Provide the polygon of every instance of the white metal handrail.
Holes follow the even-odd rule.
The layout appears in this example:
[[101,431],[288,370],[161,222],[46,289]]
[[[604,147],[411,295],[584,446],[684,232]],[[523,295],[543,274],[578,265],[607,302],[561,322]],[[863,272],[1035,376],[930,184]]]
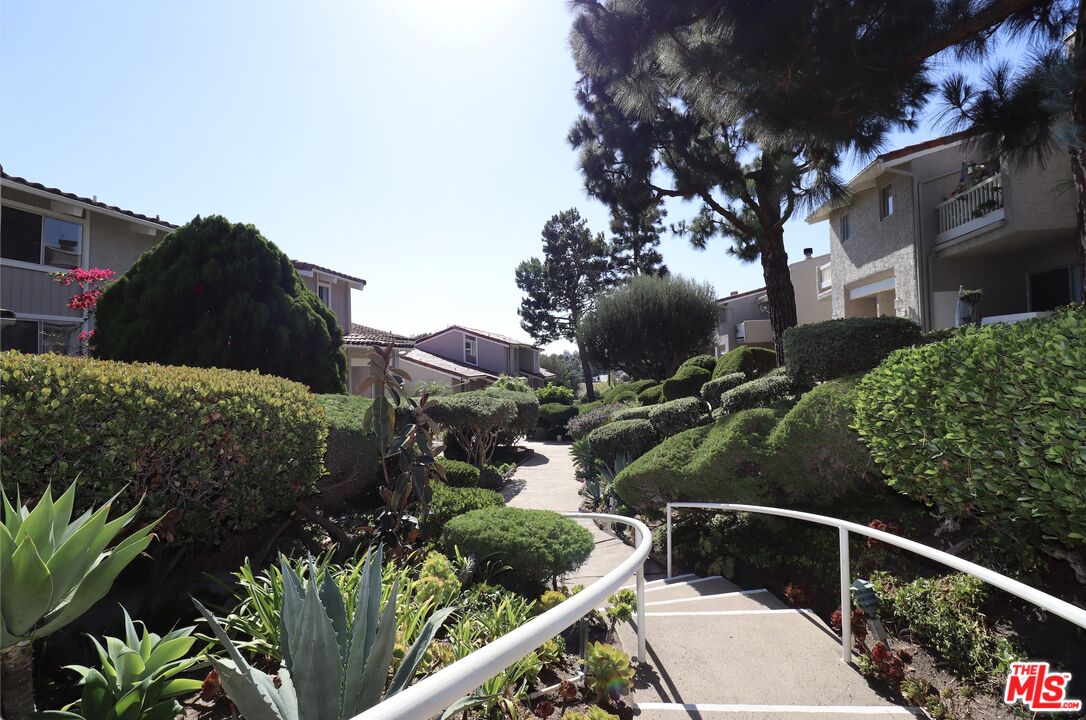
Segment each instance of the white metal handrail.
[[1029,602],[1086,629],[1086,610],[984,567],[926,545],[856,523],[806,512],[752,505],[705,502],[674,502],[667,504],[666,522],[667,578],[672,578],[672,508],[708,509],[771,515],[801,520],[839,528],[839,534],[842,647],[842,657],[845,662],[851,662],[852,643],[848,609],[851,605],[850,591],[851,585],[849,566],[849,533],[853,532],[912,552],[977,578]]
[[646,656],[644,607],[644,563],[652,547],[652,537],[647,527],[637,519],[613,514],[578,513],[562,513],[567,517],[609,521],[633,527],[635,532],[635,548],[633,553],[615,568],[579,593],[494,641],[360,714],[354,720],[410,720],[433,717],[463,697],[472,693],[484,682],[502,671],[597,608],[611,594],[618,590],[636,570],[638,658],[643,661]]

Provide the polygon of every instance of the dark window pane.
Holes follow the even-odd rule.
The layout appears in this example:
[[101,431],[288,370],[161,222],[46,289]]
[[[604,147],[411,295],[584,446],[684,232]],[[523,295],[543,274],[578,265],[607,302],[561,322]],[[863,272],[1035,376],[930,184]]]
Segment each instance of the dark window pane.
[[41,264],[41,246],[42,216],[15,208],[3,207],[0,211],[0,254],[3,258]]
[[1060,268],[1060,269],[1034,275],[1030,277],[1030,307],[1033,312],[1050,311],[1071,302],[1071,291],[1070,268]]
[[74,268],[81,266],[81,251],[82,225],[46,216],[44,224],[45,264],[58,267]]
[[78,348],[77,341],[79,325],[71,323],[56,323],[42,322],[42,352],[69,355],[76,354]]
[[13,323],[0,325],[0,350],[15,350],[25,353],[34,354],[38,352],[38,333],[39,325],[38,321],[17,320]]

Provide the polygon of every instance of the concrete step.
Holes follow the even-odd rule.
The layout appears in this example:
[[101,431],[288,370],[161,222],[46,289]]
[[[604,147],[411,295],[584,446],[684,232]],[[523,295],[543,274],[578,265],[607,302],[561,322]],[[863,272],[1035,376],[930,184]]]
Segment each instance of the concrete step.
[[727,579],[714,576],[685,579],[677,582],[666,582],[646,585],[645,598],[646,603],[680,599],[701,597],[731,592],[738,592],[744,590]]
[[634,716],[640,720],[682,720],[687,717],[702,720],[809,720],[840,718],[847,720],[887,720],[928,717],[922,710],[916,708],[872,706],[796,706],[778,705],[774,706],[702,704],[679,704],[648,703],[634,708]]
[[787,609],[787,604],[765,589],[755,589],[753,590],[739,590],[707,595],[657,600],[655,594],[646,594],[645,610],[650,616],[663,612],[683,612]]
[[[733,611],[699,611],[697,615],[652,613],[646,616],[648,662],[640,667],[631,701],[635,703],[705,703],[722,705],[850,707],[892,707],[892,703],[880,696],[854,668],[841,661],[839,639],[811,612],[794,610]],[[632,622],[617,627],[620,642],[627,652],[636,651],[636,632]],[[681,719],[681,709],[660,710]]]

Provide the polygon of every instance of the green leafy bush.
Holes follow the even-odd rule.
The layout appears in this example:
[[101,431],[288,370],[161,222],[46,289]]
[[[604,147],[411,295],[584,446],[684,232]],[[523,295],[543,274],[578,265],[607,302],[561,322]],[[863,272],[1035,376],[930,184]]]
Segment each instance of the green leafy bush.
[[1059,311],[1049,319],[962,329],[962,333],[941,342],[898,351],[860,381],[855,425],[895,489],[959,518],[975,520],[1009,548],[1025,553],[1040,548],[1059,553],[1086,551],[1086,373],[1086,312],[1081,305]]
[[702,401],[694,396],[671,401],[651,407],[648,417],[658,437],[662,439],[697,426],[707,419],[709,407]]
[[768,409],[753,409],[726,416],[713,425],[694,428],[670,437],[634,461],[619,473],[615,480],[617,492],[628,505],[640,509],[658,509],[668,501],[681,500],[760,503],[766,499],[767,493],[762,468],[767,437],[783,413]]
[[648,379],[646,380],[638,380],[617,384],[608,388],[600,395],[600,399],[603,403],[608,404],[619,402],[629,401],[634,398],[643,390],[657,383],[655,380]]
[[833,504],[868,487],[881,484],[879,472],[873,463],[869,452],[852,428],[859,375],[822,383],[802,396],[769,435],[766,473],[778,496],[786,503],[815,507]]
[[427,530],[434,536],[440,534],[442,529],[452,518],[474,510],[505,505],[504,498],[498,493],[489,489],[473,487],[451,487],[442,483],[434,483],[426,523]]
[[989,626],[982,608],[987,596],[987,589],[983,581],[965,574],[955,574],[934,578],[922,578],[903,584],[897,582],[889,573],[877,572],[871,578],[879,604],[879,617],[896,625],[921,644],[935,651],[962,679],[1005,679],[1011,662],[1020,659],[1021,655],[1009,640]]
[[435,397],[451,395],[455,392],[452,386],[435,380],[429,380],[416,383],[413,390],[413,396],[420,397],[425,394],[431,397]]
[[492,457],[499,433],[518,412],[518,405],[509,398],[492,396],[481,391],[471,391],[434,399],[427,407],[427,414],[437,423],[447,429],[451,437],[464,451],[468,461],[480,467]]
[[637,397],[638,401],[641,405],[651,405],[658,404],[664,401],[663,390],[663,383],[657,383],[648,387],[640,392]]
[[545,581],[575,570],[588,558],[595,544],[589,530],[551,511],[506,507],[488,507],[454,517],[446,524],[442,539],[447,546],[458,548],[463,554],[492,559],[510,567],[510,571],[499,577],[512,589],[529,590],[528,597],[535,597]]
[[328,432],[324,463],[332,484],[352,482],[354,491],[365,491],[377,484],[379,452],[375,439],[362,428],[366,411],[373,405],[372,399],[363,396],[339,394],[322,394],[315,397],[323,408],[328,427]]
[[516,392],[530,393],[534,394],[534,390],[525,378],[517,376],[513,376],[502,374],[488,387],[494,389],[508,390]]
[[745,383],[723,393],[720,399],[720,411],[726,414],[757,407],[767,407],[792,395],[795,391],[795,383],[791,378],[783,374],[774,375],[770,374]]
[[501,427],[497,443],[501,445],[513,445],[533,430],[538,423],[540,404],[534,392],[510,389],[506,386],[513,385],[518,378],[506,378],[505,386],[492,385],[482,391],[487,396],[511,401],[515,407],[515,413],[510,416]]
[[753,379],[768,372],[777,366],[776,355],[772,349],[743,345],[723,354],[719,357],[713,370],[713,379],[738,372],[744,373],[748,379]]
[[570,420],[578,415],[578,411],[577,406],[559,403],[546,403],[540,406],[539,419],[539,426],[547,430],[553,430],[564,434],[566,425]]
[[663,395],[666,400],[674,400],[685,397],[695,397],[699,395],[702,386],[711,379],[711,372],[695,365],[684,365],[679,368],[673,376],[663,382]]
[[735,372],[715,377],[704,384],[701,389],[700,393],[700,397],[714,409],[720,406],[720,400],[723,393],[747,382],[747,375],[742,372]]
[[639,457],[658,442],[658,436],[652,423],[646,419],[630,419],[610,422],[590,432],[586,437],[593,456],[612,466],[619,455],[625,455],[630,459]]
[[684,361],[680,367],[691,366],[698,367],[713,373],[718,360],[712,355],[702,354],[691,357]]
[[611,417],[612,421],[636,419],[648,419],[651,407],[631,406],[619,409]]
[[599,405],[585,412],[570,420],[567,424],[567,429],[574,440],[578,440],[586,436],[593,430],[611,421],[613,414],[626,407],[623,403],[606,405]]
[[455,487],[475,487],[479,486],[480,480],[480,469],[474,466],[469,463],[452,459],[441,459],[440,462],[444,469],[445,475],[445,482],[448,486]]
[[4,419],[4,483],[14,484],[24,498],[41,497],[47,483],[66,484],[78,476],[81,485],[77,513],[120,493],[119,505],[132,506],[144,495],[143,518],[164,516],[155,533],[168,543],[218,543],[226,534],[257,529],[274,513],[293,508],[298,498],[315,491],[322,472],[326,430],[324,414],[317,400],[303,385],[275,377],[249,372],[114,362],[50,354],[34,355],[0,352],[0,411]]
[[785,361],[789,374],[805,382],[826,380],[871,370],[895,350],[917,344],[921,341],[920,326],[907,318],[884,317],[861,317],[831,320],[792,327],[785,331],[783,341]]
[[553,403],[567,405],[573,405],[575,398],[574,393],[570,388],[563,385],[557,385],[553,383],[549,383],[545,386],[535,390],[538,400],[541,405]]

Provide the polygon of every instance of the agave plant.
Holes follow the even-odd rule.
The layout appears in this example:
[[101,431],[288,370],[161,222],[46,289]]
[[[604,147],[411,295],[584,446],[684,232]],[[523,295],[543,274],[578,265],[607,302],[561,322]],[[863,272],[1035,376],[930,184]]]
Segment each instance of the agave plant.
[[107,593],[117,575],[150,544],[154,523],[137,530],[108,550],[110,543],[136,517],[140,504],[111,522],[107,519],[116,495],[97,510],[89,510],[72,521],[76,486],[75,482],[54,502],[50,486],[32,510],[22,504],[18,494],[13,505],[3,491],[3,521],[0,525],[0,676],[3,680],[3,716],[11,720],[21,720],[35,711],[31,674],[34,641],[63,627],[77,618]]
[[226,692],[247,720],[337,720],[353,717],[403,689],[414,676],[431,640],[454,607],[434,612],[400,662],[386,691],[386,682],[391,666],[396,639],[398,579],[394,583],[382,610],[382,552],[379,548],[366,553],[352,616],[349,621],[345,602],[339,587],[328,572],[319,578],[315,568],[311,566],[307,584],[282,556],[280,562],[284,584],[279,636],[283,661],[276,678],[250,666],[213,616],[198,601],[193,601],[228,654],[228,660],[211,659]]
[[195,627],[180,628],[162,636],[149,632],[144,623],[139,634],[128,612],[124,610],[125,638],[105,637],[105,647],[94,638],[90,637],[101,661],[101,669],[71,664],[65,667],[80,674],[83,692],[80,700],[61,711],[52,711],[41,714],[48,720],[170,720],[182,714],[182,708],[175,698],[201,689],[201,680],[176,677],[202,665],[200,658],[188,656],[197,638],[191,635]]

